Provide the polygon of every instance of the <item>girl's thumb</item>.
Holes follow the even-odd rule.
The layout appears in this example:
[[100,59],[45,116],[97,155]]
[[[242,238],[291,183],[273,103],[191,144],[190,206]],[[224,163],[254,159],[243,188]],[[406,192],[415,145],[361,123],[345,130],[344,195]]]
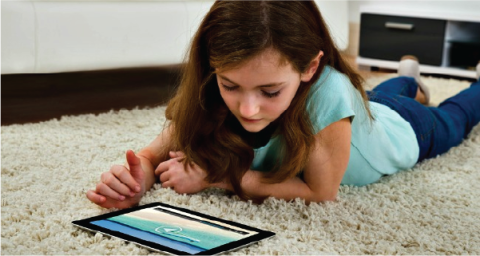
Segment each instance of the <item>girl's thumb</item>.
[[128,150],[126,153],[126,159],[129,166],[130,171],[131,175],[135,178],[139,177],[140,172],[143,173],[143,170],[141,164],[140,158],[138,158],[132,150]]

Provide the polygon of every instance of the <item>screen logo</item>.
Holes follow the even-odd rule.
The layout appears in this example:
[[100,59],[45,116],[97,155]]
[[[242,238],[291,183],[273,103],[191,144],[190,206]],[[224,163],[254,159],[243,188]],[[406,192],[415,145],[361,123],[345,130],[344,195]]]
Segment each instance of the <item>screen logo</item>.
[[184,235],[183,235],[180,233],[184,230],[180,227],[166,227],[160,226],[155,229],[156,232],[162,234],[186,239],[190,241],[191,242],[200,242],[200,240]]

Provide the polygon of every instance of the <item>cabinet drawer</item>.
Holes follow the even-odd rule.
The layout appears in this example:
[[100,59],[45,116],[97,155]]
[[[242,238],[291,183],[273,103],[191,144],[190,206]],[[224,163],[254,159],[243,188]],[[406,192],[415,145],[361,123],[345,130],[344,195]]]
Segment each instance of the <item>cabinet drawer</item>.
[[408,54],[417,56],[422,64],[434,65],[441,66],[443,52],[446,21],[444,20],[415,18],[362,13],[361,17],[360,32],[360,40],[359,55],[362,57],[379,59],[397,61],[404,55]]

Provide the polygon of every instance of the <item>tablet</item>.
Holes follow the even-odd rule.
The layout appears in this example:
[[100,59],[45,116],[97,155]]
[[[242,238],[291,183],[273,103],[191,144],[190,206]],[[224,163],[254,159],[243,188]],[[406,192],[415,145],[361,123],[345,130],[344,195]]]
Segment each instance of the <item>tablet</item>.
[[122,239],[156,251],[177,255],[193,255],[198,254],[205,255],[223,253],[243,247],[275,235],[275,233],[263,230],[238,223],[217,218],[189,210],[162,203],[152,203],[85,219],[75,221],[71,224],[93,232],[97,232]]

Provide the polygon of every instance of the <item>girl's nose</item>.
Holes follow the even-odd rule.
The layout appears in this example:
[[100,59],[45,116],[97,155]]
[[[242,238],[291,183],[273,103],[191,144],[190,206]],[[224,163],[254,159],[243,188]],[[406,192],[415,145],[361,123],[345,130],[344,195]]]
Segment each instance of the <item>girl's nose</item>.
[[245,118],[251,118],[255,116],[259,111],[260,107],[259,108],[259,103],[254,95],[244,96],[243,98],[240,102],[239,111],[241,116]]

